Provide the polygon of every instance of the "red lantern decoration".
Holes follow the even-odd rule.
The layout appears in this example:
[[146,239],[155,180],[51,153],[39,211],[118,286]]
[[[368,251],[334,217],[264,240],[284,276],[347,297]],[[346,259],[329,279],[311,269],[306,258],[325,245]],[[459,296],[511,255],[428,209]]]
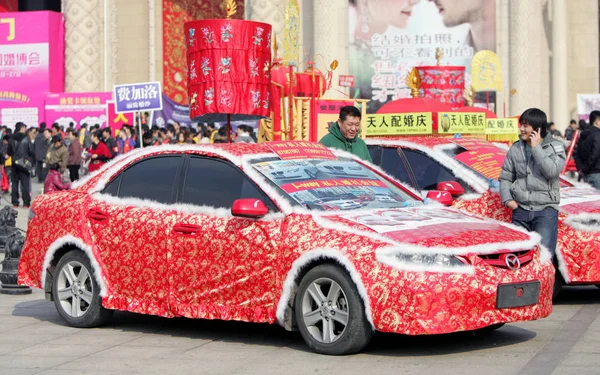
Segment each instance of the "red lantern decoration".
[[464,103],[463,95],[465,82],[465,66],[420,66],[416,68],[421,78],[420,92],[420,96],[424,98],[436,99],[451,106],[453,108],[461,107]]
[[231,121],[257,119],[269,116],[271,71],[271,43],[272,29],[271,25],[258,22],[227,19],[213,19],[187,22],[185,26],[188,72],[188,88],[190,111],[190,118],[196,121],[214,122],[227,120],[229,114]]

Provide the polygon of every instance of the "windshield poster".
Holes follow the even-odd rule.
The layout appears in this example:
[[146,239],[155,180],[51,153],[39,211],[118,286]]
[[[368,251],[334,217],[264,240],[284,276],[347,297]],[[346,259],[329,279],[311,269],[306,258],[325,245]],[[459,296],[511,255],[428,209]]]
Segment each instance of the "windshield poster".
[[346,210],[362,208],[384,208],[394,206],[399,206],[406,200],[402,196],[395,192],[383,181],[378,178],[374,173],[358,163],[350,161],[311,159],[313,160],[281,160],[257,163],[253,166],[272,182],[278,186],[297,202],[306,207],[321,210]]

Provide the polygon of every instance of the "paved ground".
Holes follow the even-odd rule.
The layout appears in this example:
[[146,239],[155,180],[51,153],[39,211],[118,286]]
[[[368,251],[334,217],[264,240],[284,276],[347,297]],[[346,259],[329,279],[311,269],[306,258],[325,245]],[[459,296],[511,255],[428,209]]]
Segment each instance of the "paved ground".
[[[342,357],[321,356],[308,351],[298,333],[290,333],[274,325],[180,319],[168,319],[118,312],[107,327],[95,329],[76,329],[66,326],[59,316],[52,302],[46,302],[40,289],[28,296],[0,296],[0,375],[35,374],[102,374],[298,374],[326,373],[359,374],[569,374],[600,374],[600,289],[593,287],[565,288],[549,318],[539,321],[508,325],[491,334],[467,333],[437,336],[415,337],[387,334],[377,334],[365,352],[358,355]],[[25,230],[26,212],[21,209],[18,225]]]

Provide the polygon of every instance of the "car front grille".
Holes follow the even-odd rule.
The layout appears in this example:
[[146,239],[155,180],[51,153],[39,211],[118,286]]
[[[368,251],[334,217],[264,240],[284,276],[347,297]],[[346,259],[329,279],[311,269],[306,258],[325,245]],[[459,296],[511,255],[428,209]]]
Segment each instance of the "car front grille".
[[524,251],[519,251],[496,253],[492,254],[478,255],[483,261],[492,266],[506,269],[510,269],[505,261],[505,257],[510,254],[514,254],[519,260],[520,266],[519,268],[523,268],[533,260],[534,254],[534,250],[522,250]]

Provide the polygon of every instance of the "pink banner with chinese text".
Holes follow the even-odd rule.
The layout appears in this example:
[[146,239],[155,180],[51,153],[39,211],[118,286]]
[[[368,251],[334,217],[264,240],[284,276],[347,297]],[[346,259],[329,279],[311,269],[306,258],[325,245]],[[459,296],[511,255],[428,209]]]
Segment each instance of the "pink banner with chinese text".
[[64,20],[62,14],[48,11],[32,12],[3,13],[0,22],[0,123],[12,127],[20,120],[30,126],[38,126],[40,122],[44,121],[44,110],[45,96],[47,92],[64,92]]
[[47,124],[58,123],[66,128],[72,123],[78,129],[83,123],[89,126],[97,124],[104,128],[107,119],[106,112],[106,102],[112,99],[112,92],[100,92],[98,93],[50,93],[46,95],[45,108],[45,119]]

